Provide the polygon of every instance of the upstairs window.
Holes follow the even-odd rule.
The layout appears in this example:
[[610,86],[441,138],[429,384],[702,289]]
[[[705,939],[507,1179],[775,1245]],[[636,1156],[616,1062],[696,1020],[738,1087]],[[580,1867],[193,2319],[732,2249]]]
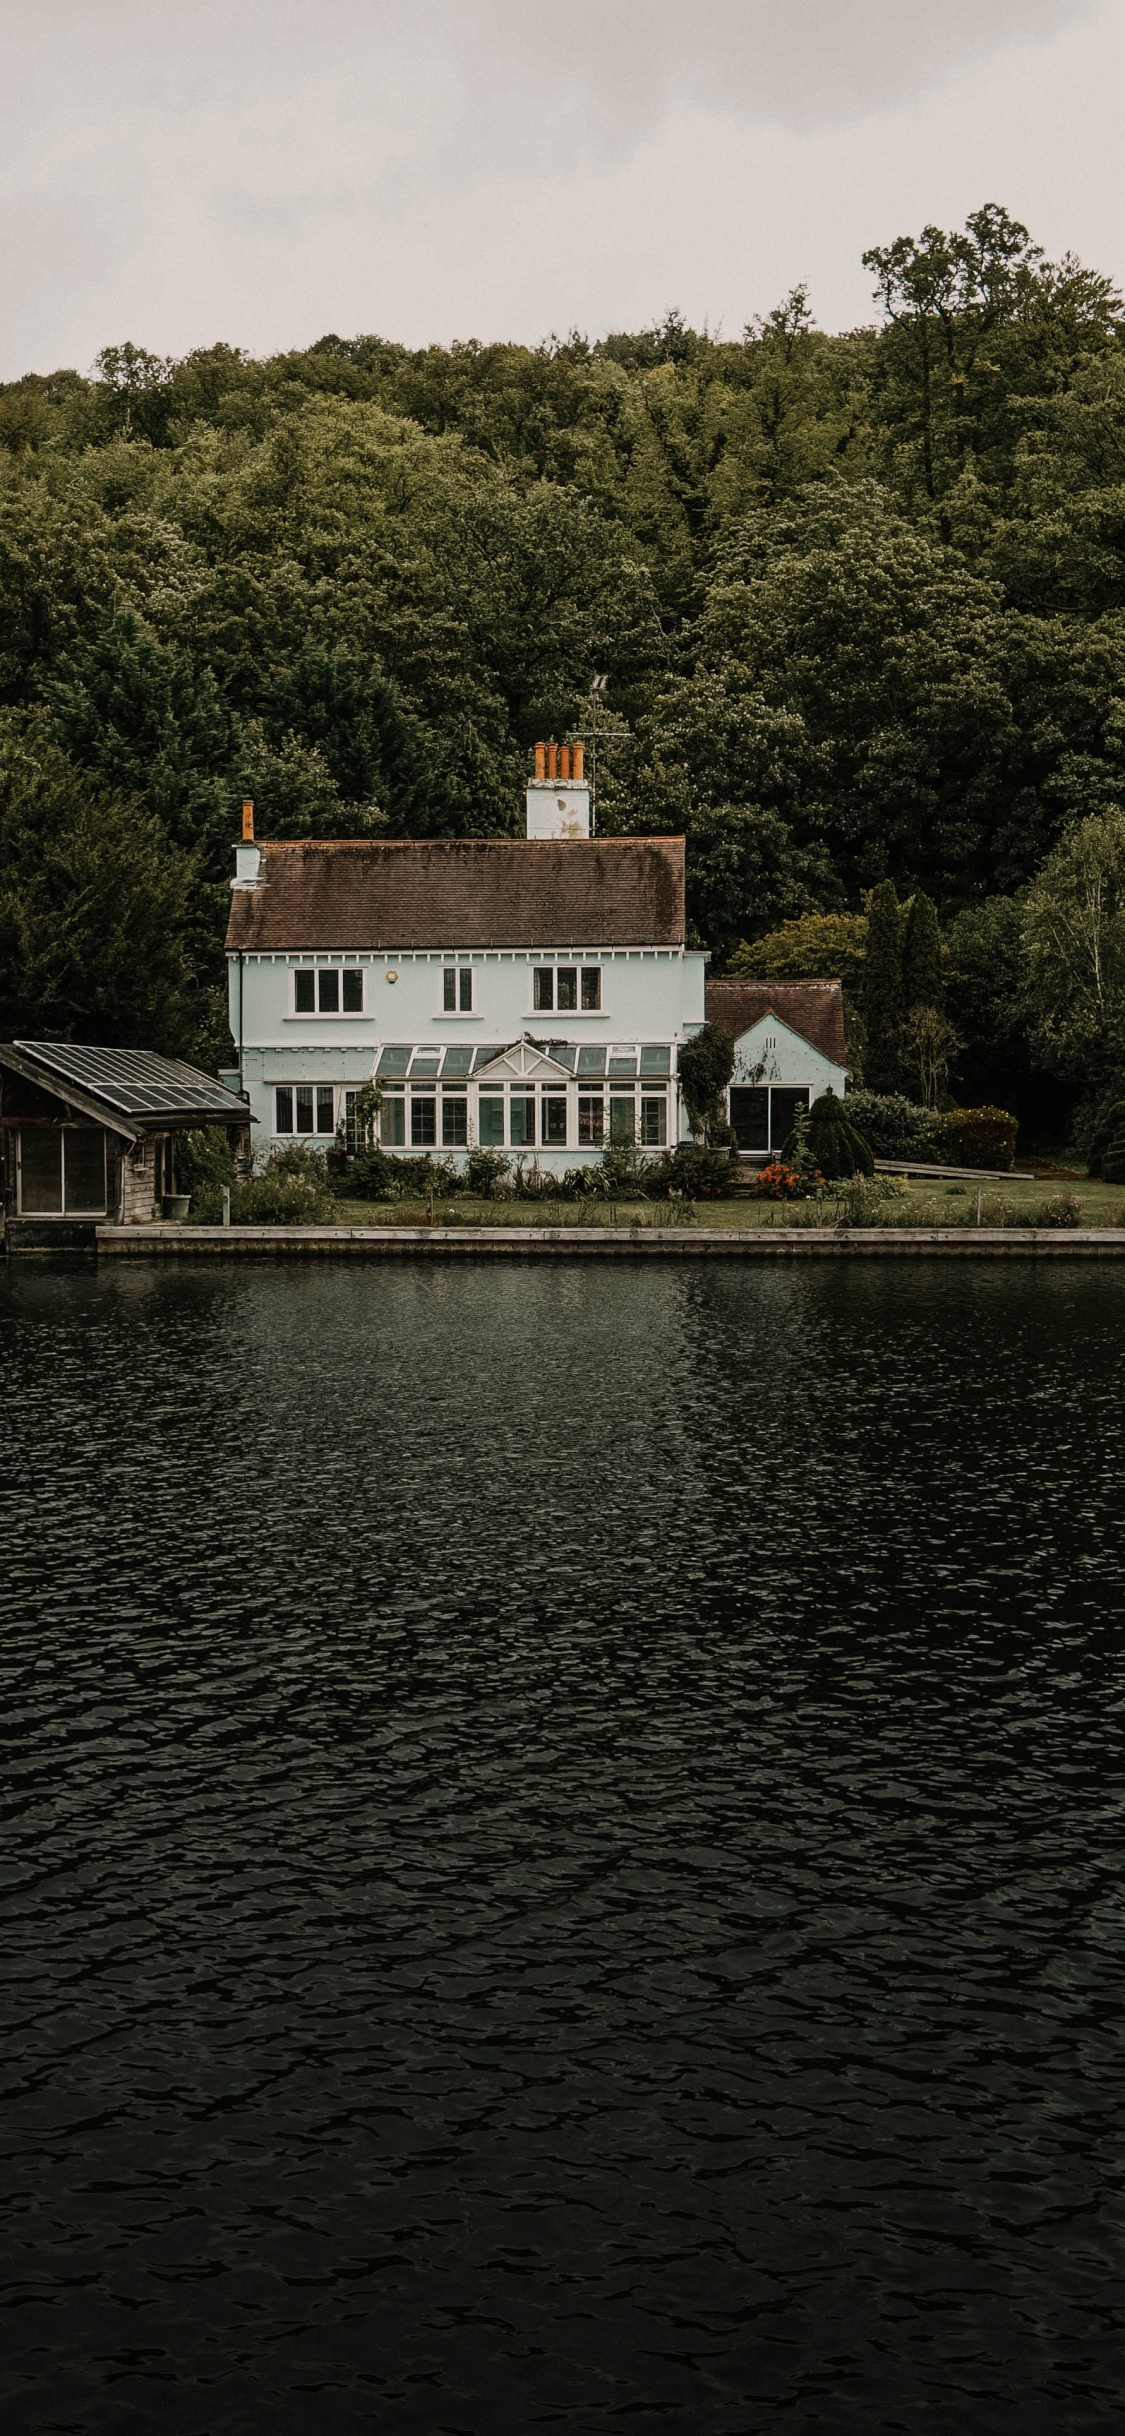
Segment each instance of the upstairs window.
[[455,968],[447,967],[443,973],[443,1012],[448,1013],[471,1013],[473,1009],[473,973],[470,967]]
[[583,1012],[598,1012],[601,1008],[601,967],[582,967],[561,966],[534,968],[534,1004],[536,1011],[566,1013],[577,1012],[580,998]]
[[601,1011],[601,967],[583,967],[581,974],[581,1004],[584,1012]]
[[363,1013],[363,974],[355,967],[342,969],[325,968],[317,971],[305,968],[298,968],[294,974],[294,1011],[298,1014]]

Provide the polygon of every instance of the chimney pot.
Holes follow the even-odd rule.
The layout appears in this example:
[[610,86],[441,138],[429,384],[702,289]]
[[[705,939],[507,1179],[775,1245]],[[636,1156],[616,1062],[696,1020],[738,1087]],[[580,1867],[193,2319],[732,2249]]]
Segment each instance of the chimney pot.
[[244,799],[242,803],[242,838],[244,843],[254,843],[254,805],[252,799]]
[[552,783],[557,783],[558,777],[558,748],[556,743],[550,742],[547,748],[547,772],[548,780]]
[[546,748],[544,742],[537,742],[534,749],[535,753],[535,778],[537,782],[542,782],[545,777]]
[[584,783],[584,743],[580,741],[573,746],[573,777],[576,784]]
[[571,755],[570,748],[564,745],[560,752],[560,778],[564,784],[569,784],[571,773]]

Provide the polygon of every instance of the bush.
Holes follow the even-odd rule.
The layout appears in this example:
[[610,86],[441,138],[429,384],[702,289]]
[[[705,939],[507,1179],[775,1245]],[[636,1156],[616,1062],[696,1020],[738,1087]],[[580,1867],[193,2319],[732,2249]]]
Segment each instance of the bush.
[[866,1141],[849,1121],[843,1101],[829,1089],[812,1104],[807,1116],[791,1133],[782,1146],[782,1159],[801,1168],[809,1157],[827,1182],[859,1174],[869,1176],[874,1172],[873,1155]]
[[[306,1225],[332,1223],[336,1213],[323,1155],[300,1144],[270,1154],[260,1171],[248,1181],[235,1181],[231,1188],[231,1219],[234,1224]],[[222,1219],[222,1185],[211,1181],[194,1192],[191,1216],[197,1223],[216,1224]]]
[[1117,1183],[1125,1181],[1125,1092],[1119,1079],[1098,1104],[1085,1144],[1088,1168],[1091,1176]]
[[653,1198],[667,1198],[673,1195],[686,1200],[711,1200],[734,1196],[740,1177],[739,1163],[727,1151],[711,1149],[698,1143],[681,1143],[649,1164],[645,1189]]
[[797,1169],[788,1167],[781,1160],[772,1160],[758,1171],[751,1189],[754,1198],[782,1201],[798,1197],[802,1191],[802,1179]]
[[469,1150],[465,1172],[466,1190],[475,1197],[486,1199],[494,1197],[509,1175],[511,1162],[502,1151],[479,1146]]
[[1055,1227],[1078,1227],[1081,1223],[1082,1214],[1080,1201],[1074,1194],[1058,1194],[1041,1204],[1036,1214],[1035,1223],[1040,1226]]
[[972,1109],[953,1109],[935,1117],[937,1156],[947,1164],[1008,1170],[1012,1167],[1018,1130],[1017,1119],[1008,1112],[995,1106]]
[[177,1132],[174,1144],[174,1163],[178,1189],[193,1194],[215,1188],[221,1194],[222,1187],[234,1184],[237,1172],[236,1157],[228,1141],[225,1129],[210,1127]]
[[682,1096],[694,1135],[702,1133],[708,1142],[713,1142],[719,1129],[729,1135],[724,1115],[725,1096],[734,1069],[735,1051],[733,1036],[717,1023],[706,1023],[682,1044],[679,1054],[678,1070]]
[[397,1164],[376,1142],[357,1153],[353,1159],[345,1162],[339,1188],[350,1196],[365,1200],[376,1201],[396,1198],[401,1188],[397,1179]]
[[882,1094],[856,1088],[848,1092],[845,1105],[848,1120],[861,1134],[876,1158],[898,1160],[916,1160],[923,1164],[938,1163],[941,1155],[938,1144],[938,1118],[935,1111],[897,1093]]

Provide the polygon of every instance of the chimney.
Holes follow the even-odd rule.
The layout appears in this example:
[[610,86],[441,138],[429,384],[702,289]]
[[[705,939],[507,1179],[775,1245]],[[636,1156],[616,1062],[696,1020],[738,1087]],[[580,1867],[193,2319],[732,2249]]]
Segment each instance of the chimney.
[[534,775],[527,787],[527,839],[588,839],[590,835],[590,790],[584,776],[584,746],[580,743],[560,747],[553,741],[534,745]]
[[261,850],[254,841],[254,805],[252,799],[244,799],[242,803],[242,842],[236,846],[236,875],[231,884],[232,888],[245,888],[257,885],[261,862]]

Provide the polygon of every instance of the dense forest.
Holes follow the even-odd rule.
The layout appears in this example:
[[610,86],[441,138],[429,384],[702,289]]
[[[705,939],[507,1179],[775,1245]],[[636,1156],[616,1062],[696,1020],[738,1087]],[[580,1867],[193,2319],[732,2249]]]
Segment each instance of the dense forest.
[[780,970],[802,940],[862,950],[872,892],[935,902],[942,928],[950,1071],[960,1092],[1013,1103],[1049,1130],[1124,1061],[1125,745],[1125,309],[1112,283],[1068,258],[1053,264],[998,206],[951,235],[931,228],[865,255],[877,306],[870,326],[838,336],[815,329],[801,289],[734,340],[692,331],[677,314],[641,334],[411,350],[378,337],[338,338],[262,362],[221,344],[166,362],[131,344],[106,347],[93,374],[30,375],[0,388],[0,1030],[143,1040],[213,1061],[224,1054],[220,950],[239,798],[254,796],[262,835],[519,833],[528,748],[537,735],[603,731],[597,762],[599,828],[687,833],[692,922],[719,967],[752,969],[761,939]]

